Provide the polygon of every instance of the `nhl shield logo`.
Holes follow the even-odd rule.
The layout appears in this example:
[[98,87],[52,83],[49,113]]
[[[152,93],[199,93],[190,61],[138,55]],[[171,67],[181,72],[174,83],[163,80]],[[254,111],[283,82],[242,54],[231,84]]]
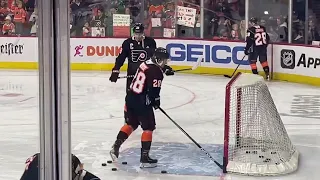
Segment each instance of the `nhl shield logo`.
[[286,49],[282,49],[281,52],[281,67],[285,69],[294,69],[295,67],[295,51]]

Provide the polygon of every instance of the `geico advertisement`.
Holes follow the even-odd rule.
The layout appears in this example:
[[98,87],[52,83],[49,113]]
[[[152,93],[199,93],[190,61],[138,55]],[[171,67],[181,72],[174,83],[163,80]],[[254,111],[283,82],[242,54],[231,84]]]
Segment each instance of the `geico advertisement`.
[[[165,47],[170,53],[171,61],[182,65],[197,61],[198,58],[204,58],[204,64],[208,65],[212,64],[217,66],[217,64],[224,65],[228,65],[228,68],[231,64],[238,65],[236,64],[249,65],[248,61],[246,56],[242,61],[242,59],[244,56],[244,44],[240,43],[228,42],[206,41],[194,40],[196,41],[186,40],[157,39],[156,40],[158,47]],[[116,57],[118,56],[122,49],[121,48],[122,43],[125,39],[108,38],[98,39],[77,38],[71,40],[71,56],[73,62],[114,62]]]
[[313,47],[292,46],[290,47],[282,45],[274,45],[274,54],[275,60],[278,60],[278,65],[280,73],[281,72],[293,74],[303,75],[316,77],[320,77],[320,61],[319,48]]
[[172,61],[197,61],[198,57],[202,57],[206,63],[228,64],[232,63],[236,64],[249,65],[247,58],[243,59],[244,55],[244,51],[245,47],[239,43],[231,44],[229,43],[221,44],[221,42],[208,42],[205,41],[197,43],[180,43],[176,42],[172,43],[169,43],[165,46],[170,53]]

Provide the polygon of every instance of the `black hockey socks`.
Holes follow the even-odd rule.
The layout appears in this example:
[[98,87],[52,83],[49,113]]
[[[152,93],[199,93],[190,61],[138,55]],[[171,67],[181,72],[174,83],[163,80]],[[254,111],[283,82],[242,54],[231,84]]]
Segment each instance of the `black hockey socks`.
[[270,70],[268,64],[268,62],[266,61],[264,62],[261,63],[261,64],[265,73],[267,81],[268,80],[270,80],[270,75],[269,74]]
[[142,149],[146,150],[150,150],[152,141],[152,136],[153,132],[151,131],[143,131],[142,135],[141,136],[141,143]]
[[127,124],[123,126],[120,130],[117,136],[117,141],[116,139],[115,146],[116,146],[120,147],[123,142],[130,136],[133,131],[133,129],[129,124],[128,126]]

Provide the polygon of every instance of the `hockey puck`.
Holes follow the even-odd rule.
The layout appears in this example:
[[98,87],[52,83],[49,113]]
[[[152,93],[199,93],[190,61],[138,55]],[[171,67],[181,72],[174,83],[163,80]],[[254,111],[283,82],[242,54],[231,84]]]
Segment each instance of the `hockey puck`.
[[166,170],[162,170],[162,171],[160,172],[164,174],[168,172]]
[[117,171],[117,168],[112,168],[112,171]]
[[110,160],[108,160],[107,163],[111,164],[113,162]]
[[123,165],[127,165],[127,162],[125,161],[122,162]]
[[102,163],[102,166],[107,166],[107,164],[106,163]]
[[253,151],[253,154],[257,154],[257,151]]

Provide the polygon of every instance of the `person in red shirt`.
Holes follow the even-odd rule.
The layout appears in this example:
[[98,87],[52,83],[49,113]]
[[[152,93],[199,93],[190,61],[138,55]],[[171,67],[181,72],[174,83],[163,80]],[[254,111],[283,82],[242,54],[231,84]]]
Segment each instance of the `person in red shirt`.
[[0,2],[0,22],[1,28],[5,22],[6,15],[7,16],[10,12],[10,10],[7,5],[6,1],[2,0]]
[[2,31],[3,35],[11,35],[15,33],[15,25],[11,22],[11,18],[12,17],[8,16],[5,18],[5,22],[3,26],[2,27]]
[[26,19],[26,12],[24,8],[23,7],[22,1],[17,1],[17,6],[13,5],[12,8],[12,12],[14,13],[14,17],[13,21],[15,25],[16,29],[16,34],[23,34],[24,28],[23,24],[25,23]]

